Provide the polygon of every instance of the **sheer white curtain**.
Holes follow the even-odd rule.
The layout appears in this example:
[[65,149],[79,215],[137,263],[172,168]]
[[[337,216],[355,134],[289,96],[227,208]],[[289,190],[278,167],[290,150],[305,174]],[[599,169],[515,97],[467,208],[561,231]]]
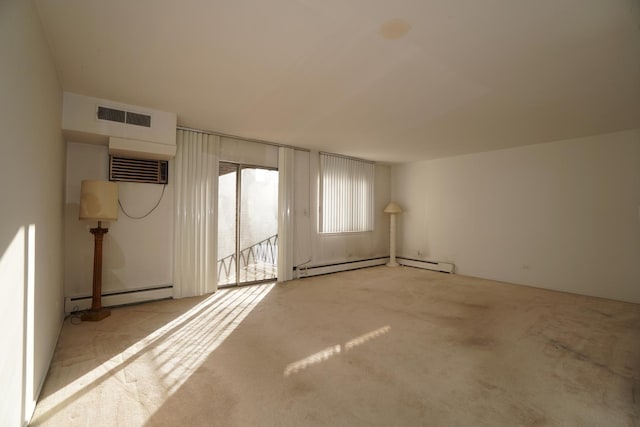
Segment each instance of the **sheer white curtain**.
[[174,166],[175,183],[174,240],[174,298],[201,295],[215,291],[217,286],[217,195],[219,136],[186,130],[177,130],[177,150]]

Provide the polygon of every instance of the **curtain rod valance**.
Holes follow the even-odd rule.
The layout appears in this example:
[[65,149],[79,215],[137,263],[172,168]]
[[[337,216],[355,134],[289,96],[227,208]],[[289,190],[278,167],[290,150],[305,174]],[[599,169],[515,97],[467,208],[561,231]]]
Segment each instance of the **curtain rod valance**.
[[198,129],[181,126],[177,126],[177,130],[182,130],[196,132],[206,134],[243,141],[257,143],[279,147],[289,148],[301,151],[310,152],[310,150],[308,149],[282,144],[272,142],[263,140],[247,138],[213,131],[209,131]]
[[363,162],[365,163],[376,164],[376,162],[374,161],[344,155],[326,152],[320,152],[319,154],[327,156],[331,156],[336,157],[343,158],[351,160]]

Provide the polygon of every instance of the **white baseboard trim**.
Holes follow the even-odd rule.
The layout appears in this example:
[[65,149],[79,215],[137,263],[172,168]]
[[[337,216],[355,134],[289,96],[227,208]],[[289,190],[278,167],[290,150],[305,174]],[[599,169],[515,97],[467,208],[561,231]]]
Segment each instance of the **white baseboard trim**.
[[397,257],[397,262],[401,265],[419,268],[426,269],[448,273],[453,273],[455,268],[454,264],[450,263],[441,262],[435,261],[422,260],[418,260],[400,257]]
[[294,278],[301,278],[314,276],[333,273],[337,272],[357,269],[387,264],[389,257],[381,257],[372,259],[353,261],[332,264],[304,267],[296,267],[294,270]]
[[[169,284],[151,288],[135,289],[102,293],[102,305],[106,307],[110,307],[172,298],[173,296],[173,286]],[[68,314],[77,311],[85,310],[91,308],[92,299],[92,295],[80,295],[82,296],[65,297],[65,313]]]

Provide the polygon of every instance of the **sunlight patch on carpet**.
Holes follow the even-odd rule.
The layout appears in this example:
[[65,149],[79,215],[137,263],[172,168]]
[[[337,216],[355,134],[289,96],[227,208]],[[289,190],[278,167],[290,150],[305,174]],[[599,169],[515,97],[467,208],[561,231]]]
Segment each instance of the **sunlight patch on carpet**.
[[287,365],[284,371],[284,376],[286,377],[299,372],[312,366],[318,364],[338,355],[343,352],[346,352],[369,341],[379,337],[387,333],[391,330],[391,326],[387,325],[370,332],[359,336],[347,342],[343,345],[338,344],[327,348],[321,351],[317,352],[297,361]]
[[[45,422],[66,407],[73,407],[75,412],[83,412],[91,408],[85,408],[88,391],[101,387],[113,394],[112,399],[104,399],[105,406],[98,409],[108,413],[108,405],[114,406],[113,410],[120,409],[118,394],[134,395],[139,406],[136,412],[138,416],[137,422],[143,423],[163,404],[164,400],[177,391],[204,362],[242,322],[273,288],[275,283],[220,290],[137,342],[61,388],[49,394],[41,400],[34,421]],[[155,390],[152,396],[147,394],[149,390]]]

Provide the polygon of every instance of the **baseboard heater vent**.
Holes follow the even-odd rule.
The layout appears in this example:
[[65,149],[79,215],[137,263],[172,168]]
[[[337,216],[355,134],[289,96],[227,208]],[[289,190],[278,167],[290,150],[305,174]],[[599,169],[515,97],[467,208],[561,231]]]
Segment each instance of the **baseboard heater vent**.
[[[173,298],[173,286],[169,284],[155,287],[127,290],[102,293],[102,305],[106,307],[111,307]],[[92,296],[81,295],[83,296],[65,297],[65,313],[71,313],[77,311],[85,310],[91,308],[92,300]]]
[[454,264],[442,262],[423,260],[418,260],[400,257],[397,257],[397,262],[401,265],[419,268],[426,269],[448,273],[454,273]]
[[294,278],[301,278],[314,276],[333,273],[337,272],[358,269],[387,264],[389,257],[381,257],[372,259],[353,261],[331,264],[312,266],[306,267],[302,266],[294,268]]

